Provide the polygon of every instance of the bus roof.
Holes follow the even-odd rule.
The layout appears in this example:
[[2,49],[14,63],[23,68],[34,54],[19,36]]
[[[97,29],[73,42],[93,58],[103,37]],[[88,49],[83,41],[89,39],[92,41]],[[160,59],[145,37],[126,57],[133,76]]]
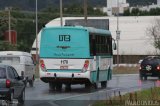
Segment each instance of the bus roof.
[[93,27],[89,27],[77,26],[64,26],[62,27],[45,27],[44,29],[56,28],[54,29],[59,28],[70,28],[82,30],[87,30],[89,33],[94,34],[100,34],[104,35],[111,36],[111,32],[109,30],[99,29]]

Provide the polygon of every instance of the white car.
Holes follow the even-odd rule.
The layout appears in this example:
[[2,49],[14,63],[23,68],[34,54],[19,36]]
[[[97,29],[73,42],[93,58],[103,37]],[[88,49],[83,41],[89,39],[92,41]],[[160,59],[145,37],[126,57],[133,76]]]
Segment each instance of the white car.
[[35,67],[34,62],[30,53],[18,51],[1,51],[0,54],[0,64],[4,64],[13,66],[16,69],[19,76],[24,76],[26,83],[26,85],[28,81],[29,83],[29,84],[32,88],[35,77]]

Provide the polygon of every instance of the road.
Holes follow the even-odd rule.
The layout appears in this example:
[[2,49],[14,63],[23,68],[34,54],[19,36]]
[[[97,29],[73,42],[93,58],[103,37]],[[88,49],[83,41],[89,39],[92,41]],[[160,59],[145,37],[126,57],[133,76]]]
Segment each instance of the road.
[[111,81],[108,82],[108,87],[105,89],[101,89],[99,84],[99,88],[97,90],[93,91],[92,92],[85,89],[84,90],[84,85],[76,85],[72,86],[72,91],[68,92],[65,91],[63,86],[63,90],[60,92],[53,91],[49,91],[49,87],[47,83],[43,83],[42,81],[38,80],[36,80],[33,88],[28,86],[26,88],[26,97],[25,106],[88,106],[93,102],[97,100],[104,100],[112,96],[116,95],[120,92],[122,94],[138,90],[145,89],[160,85],[160,82],[155,79],[157,78],[150,78],[146,81],[140,81],[138,77],[138,74],[134,74],[132,75],[114,75]]

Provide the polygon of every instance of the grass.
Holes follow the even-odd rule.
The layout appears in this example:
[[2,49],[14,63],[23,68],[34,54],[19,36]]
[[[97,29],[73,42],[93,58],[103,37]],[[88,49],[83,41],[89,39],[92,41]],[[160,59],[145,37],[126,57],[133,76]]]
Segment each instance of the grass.
[[[93,106],[129,106],[134,104],[134,105],[134,106],[159,106],[160,104],[160,87],[154,87],[156,88],[151,88],[146,90],[138,91],[130,93],[128,93],[124,95],[119,95],[115,97],[111,98],[108,100],[99,101],[92,105]],[[125,103],[130,103],[130,105],[128,104]],[[135,105],[135,104],[137,103],[137,105]]]
[[113,70],[113,74],[138,74],[139,72],[139,67],[138,66],[136,67],[132,66],[130,67],[124,66],[120,66],[118,67],[114,67]]

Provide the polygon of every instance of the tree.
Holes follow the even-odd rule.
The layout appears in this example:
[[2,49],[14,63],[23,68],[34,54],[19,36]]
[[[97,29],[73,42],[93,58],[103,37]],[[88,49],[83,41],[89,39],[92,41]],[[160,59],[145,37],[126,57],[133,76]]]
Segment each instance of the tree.
[[140,14],[140,10],[137,8],[133,8],[131,11],[131,15],[134,16],[138,16]]
[[159,50],[160,50],[160,19],[156,19],[155,22],[151,27],[147,28],[147,35],[152,39],[152,43],[155,48]]
[[130,14],[131,14],[129,9],[125,10],[123,15],[126,16],[130,16]]
[[6,41],[0,41],[0,51],[6,51],[11,50],[9,51],[13,50],[17,50],[17,46],[15,45],[13,45]]

